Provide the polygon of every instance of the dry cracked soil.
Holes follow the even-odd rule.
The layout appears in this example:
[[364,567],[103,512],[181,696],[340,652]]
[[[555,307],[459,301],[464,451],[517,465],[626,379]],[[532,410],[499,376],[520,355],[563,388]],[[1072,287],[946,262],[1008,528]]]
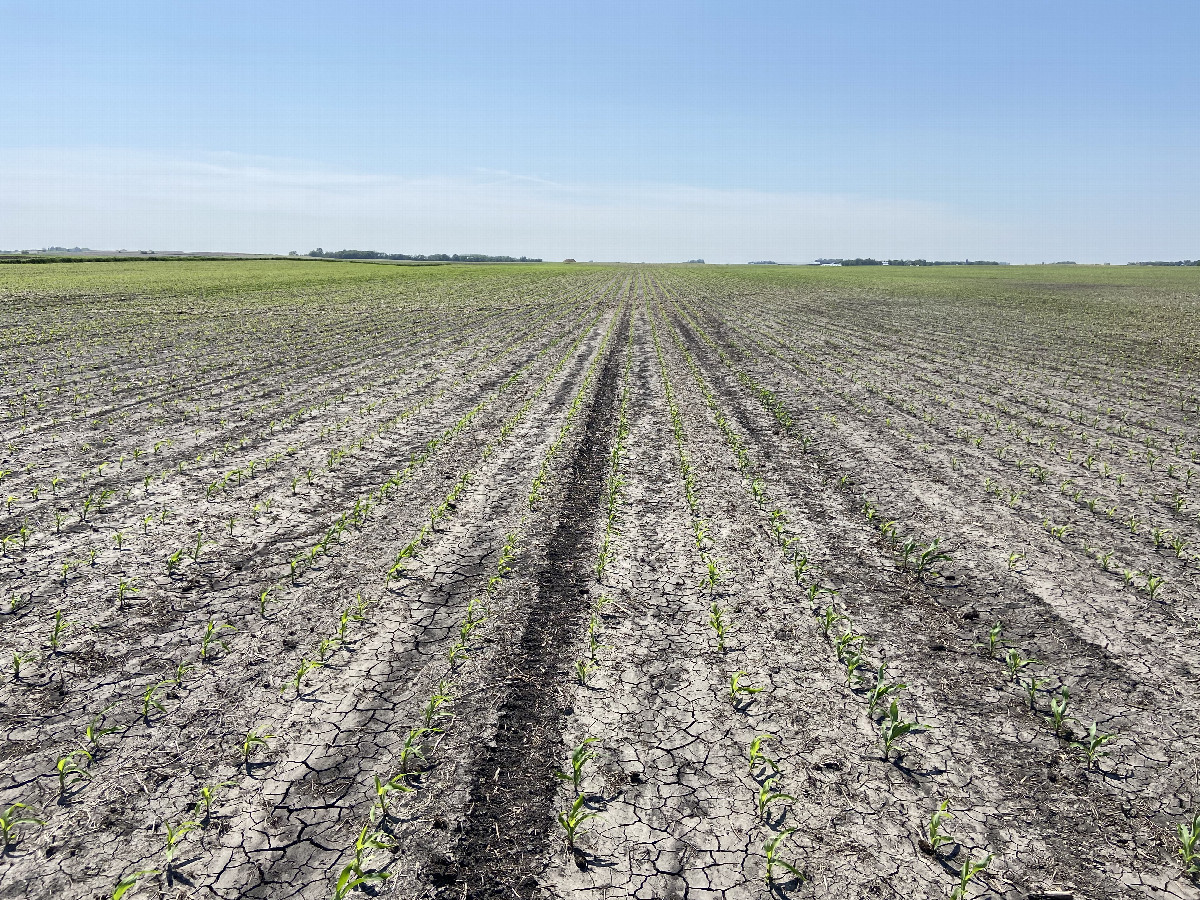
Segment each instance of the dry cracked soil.
[[0,898],[626,898],[1200,898],[1185,844],[1200,808],[1200,594],[1196,583],[1200,279],[1167,286],[1133,272],[1074,284],[1051,269],[947,276],[709,267],[382,267],[259,262],[136,263],[121,272],[0,273],[4,353],[0,635],[0,806],[5,830]]

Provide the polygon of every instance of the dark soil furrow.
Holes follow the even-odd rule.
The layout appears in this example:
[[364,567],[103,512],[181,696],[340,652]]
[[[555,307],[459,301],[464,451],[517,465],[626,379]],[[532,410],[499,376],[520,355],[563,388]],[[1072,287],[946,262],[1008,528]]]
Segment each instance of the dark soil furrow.
[[605,466],[616,421],[612,414],[620,372],[620,347],[630,320],[628,310],[603,360],[583,432],[563,484],[557,521],[541,562],[520,639],[498,654],[493,678],[504,693],[495,734],[479,755],[471,785],[469,811],[452,863],[429,872],[446,897],[488,898],[531,897],[553,819],[551,804],[557,790],[556,773],[565,716],[557,701],[556,686],[565,676],[572,640],[587,608],[586,584],[592,563],[592,538],[601,508]]

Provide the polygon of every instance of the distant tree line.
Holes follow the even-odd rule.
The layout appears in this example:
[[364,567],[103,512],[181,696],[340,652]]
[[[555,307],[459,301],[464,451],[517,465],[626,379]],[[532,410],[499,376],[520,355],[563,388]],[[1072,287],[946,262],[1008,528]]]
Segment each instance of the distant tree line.
[[1200,266],[1200,260],[1183,260],[1181,261],[1148,261],[1132,262],[1128,265],[1141,266]]
[[747,264],[751,265],[778,265],[778,263],[774,261],[770,260],[762,260],[758,261],[752,261]]
[[401,253],[389,254],[377,251],[363,250],[324,251],[321,247],[309,252],[307,256],[317,258],[350,259],[379,259],[413,261],[464,262],[542,262],[542,258],[516,257],[504,255],[469,254],[405,254]]
[[871,258],[837,259],[830,258],[816,259],[817,263],[825,265],[862,266],[888,265],[893,266],[959,266],[972,265],[989,266],[1005,265],[1007,264],[995,261],[976,260],[950,261],[933,261],[922,259],[890,259],[885,262]]

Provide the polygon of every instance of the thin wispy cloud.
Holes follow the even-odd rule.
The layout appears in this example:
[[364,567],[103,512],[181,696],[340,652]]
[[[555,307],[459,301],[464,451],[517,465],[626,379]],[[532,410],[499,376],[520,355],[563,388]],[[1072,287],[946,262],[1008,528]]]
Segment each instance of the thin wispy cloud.
[[567,184],[486,169],[463,176],[413,178],[324,168],[296,160],[212,154],[183,159],[163,155],[95,149],[82,151],[0,151],[0,247],[12,248],[63,243],[104,248],[129,247],[266,251],[351,247],[410,252],[464,251],[656,261],[703,257],[721,262],[768,257],[804,262],[819,254],[875,247],[904,252],[951,246],[980,227],[942,205],[820,194],[777,193],[664,184]]

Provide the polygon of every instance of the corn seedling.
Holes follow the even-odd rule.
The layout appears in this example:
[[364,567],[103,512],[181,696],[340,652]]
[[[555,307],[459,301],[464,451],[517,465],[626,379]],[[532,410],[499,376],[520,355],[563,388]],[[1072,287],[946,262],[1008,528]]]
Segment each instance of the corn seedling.
[[925,830],[924,843],[923,849],[932,854],[937,854],[941,845],[947,843],[954,843],[955,839],[943,831],[943,823],[953,817],[949,810],[949,801],[943,801],[932,814]]
[[796,829],[785,829],[766,841],[763,846],[766,860],[765,880],[769,885],[777,881],[775,871],[777,867],[785,871],[795,878],[804,880],[804,873],[792,862],[788,862],[779,858],[780,850],[784,842]]
[[202,827],[200,822],[192,820],[185,820],[174,826],[169,822],[164,822],[164,826],[167,832],[167,838],[164,850],[165,866],[169,869],[183,839],[189,832]]
[[181,563],[187,548],[179,548],[167,557],[166,562],[168,574],[172,573]]
[[63,636],[70,628],[74,627],[75,624],[65,619],[61,610],[56,610],[54,616],[54,623],[48,641],[49,646],[53,652],[57,652]]
[[1021,651],[1013,647],[1007,651],[1004,658],[1005,664],[1008,669],[1010,676],[1015,679],[1022,670],[1029,665],[1038,662],[1034,659],[1025,657]]
[[717,644],[718,650],[723,652],[725,649],[725,639],[728,632],[728,625],[724,618],[723,611],[718,603],[714,601],[711,606],[710,612],[709,623],[717,638]]
[[1166,583],[1166,579],[1162,576],[1152,575],[1146,572],[1146,583],[1145,588],[1151,601],[1156,600]]
[[[398,774],[385,781],[378,776],[374,776],[375,802],[377,806],[380,818],[384,820],[388,817],[387,796],[393,791],[398,791],[402,793],[411,793],[414,789],[404,783],[404,775]],[[375,813],[372,812],[372,819]]]
[[583,811],[585,799],[583,794],[578,794],[570,808],[559,813],[557,817],[559,823],[566,833],[567,846],[573,848],[577,837],[582,833],[584,823],[590,819],[599,817],[597,813]]
[[1116,735],[1098,732],[1096,723],[1094,722],[1089,725],[1083,741],[1077,744],[1085,752],[1087,759],[1087,766],[1090,770],[1099,758],[1108,754],[1102,749],[1104,745],[1115,739]]
[[591,673],[596,667],[594,663],[588,659],[580,659],[575,662],[574,667],[578,684],[586,686]]
[[1030,709],[1036,711],[1036,700],[1037,692],[1045,685],[1049,683],[1049,679],[1040,679],[1032,676],[1024,685],[1029,701]]
[[271,586],[261,593],[258,601],[259,605],[259,612],[261,617],[266,618],[266,613],[267,605],[272,602],[276,602],[272,595],[275,590],[275,586]]
[[767,741],[776,739],[774,735],[768,734],[757,735],[751,742],[747,752],[749,763],[749,772],[753,775],[757,769],[768,769],[777,775],[781,772],[777,763],[765,755],[763,751],[763,744]]
[[596,743],[597,739],[593,737],[587,737],[571,754],[571,773],[561,772],[556,773],[556,777],[563,780],[572,782],[574,793],[580,794],[582,787],[583,767],[596,755],[589,748],[589,744]]
[[11,656],[14,679],[19,682],[21,679],[21,672],[22,668],[26,668],[38,658],[36,653],[32,651],[14,651]]
[[57,759],[55,767],[58,775],[60,790],[60,796],[65,796],[72,786],[82,781],[91,780],[92,776],[88,770],[76,761],[81,759],[90,764],[93,760],[92,754],[84,749],[75,749]]
[[707,589],[711,595],[715,593],[716,588],[721,579],[721,574],[716,562],[712,557],[704,556],[704,562],[706,566],[706,571],[700,581],[699,586],[703,589]]
[[425,727],[411,728],[406,736],[405,742],[400,751],[399,760],[401,774],[407,776],[413,773],[413,762],[417,760],[426,761],[421,742],[423,735],[437,730]]
[[887,662],[882,662],[876,672],[876,683],[868,693],[868,716],[872,717],[877,706],[891,694],[906,688],[906,684],[902,682],[886,682],[886,676]]
[[294,676],[281,688],[280,693],[285,693],[290,686],[295,690],[297,697],[302,696],[302,683],[305,676],[313,670],[322,667],[323,663],[318,660],[302,659]]
[[843,662],[846,667],[846,681],[847,687],[852,687],[856,681],[862,680],[862,676],[856,673],[865,661],[861,646],[857,646],[850,649],[844,657]]
[[200,652],[199,656],[201,661],[208,661],[210,654],[215,653],[215,647],[219,647],[226,652],[230,651],[228,643],[219,637],[220,633],[225,630],[237,631],[235,627],[227,623],[217,626],[214,621],[210,619],[201,638]]
[[828,640],[834,627],[841,622],[849,621],[847,617],[838,613],[832,605],[827,605],[822,611],[819,620],[822,627],[823,636]]
[[240,746],[240,753],[243,765],[249,766],[250,757],[260,748],[269,748],[268,740],[275,736],[267,733],[261,733],[256,729],[251,728],[246,734]]
[[759,816],[765,818],[768,814],[770,805],[776,802],[797,800],[794,796],[784,793],[775,790],[775,784],[778,779],[777,775],[765,778],[760,786],[756,796],[756,806]]
[[799,552],[794,552],[792,558],[793,571],[795,582],[799,585],[809,565],[809,561],[806,555]]
[[1190,823],[1185,822],[1177,824],[1177,834],[1180,845],[1179,852],[1182,859],[1185,873],[1193,878],[1200,875],[1200,811],[1194,814]]
[[973,863],[969,853],[960,870],[960,880],[958,885],[954,887],[950,895],[950,900],[965,900],[970,881],[977,876],[985,873],[993,857],[991,853],[979,863]]
[[156,697],[157,692],[163,687],[176,683],[169,680],[165,680],[147,687],[143,694],[140,707],[143,720],[148,722],[151,708],[157,709],[159,711],[165,713],[166,711],[162,704]]
[[194,814],[201,822],[206,822],[210,817],[212,804],[221,788],[234,786],[237,782],[231,781],[224,781],[211,785],[205,785],[200,788],[200,795],[195,807]]
[[16,842],[18,830],[44,826],[44,821],[33,817],[30,813],[24,811],[33,809],[28,805],[21,802],[16,802],[7,807],[4,813],[0,815],[0,854],[6,852],[10,845]]
[[736,706],[741,702],[743,697],[755,694],[764,691],[764,688],[746,685],[741,682],[742,677],[749,674],[744,671],[738,671],[733,674],[730,679],[728,696],[731,703]]
[[894,698],[889,707],[887,715],[881,727],[881,734],[884,752],[884,761],[888,760],[894,746],[900,741],[919,728],[928,730],[931,726],[926,725],[916,720],[908,721],[901,718],[897,702]]
[[994,658],[998,647],[1003,639],[1003,626],[1002,622],[998,621],[989,629],[987,643],[975,643],[976,648],[985,650],[990,658]]
[[1069,689],[1064,685],[1058,698],[1052,698],[1049,705],[1051,721],[1056,735],[1060,732],[1064,719],[1069,709],[1070,701]]
[[835,644],[836,655],[839,662],[844,662],[847,653],[854,649],[853,645],[866,641],[863,635],[855,634],[852,630],[848,630],[836,639]]
[[112,704],[93,717],[85,728],[84,736],[93,754],[98,754],[101,750],[101,740],[108,735],[119,731],[119,727],[112,727],[106,728],[102,727],[105,714],[117,704]]
[[111,896],[111,900],[121,900],[130,890],[134,890],[141,879],[162,873],[160,869],[142,869],[121,877],[118,881]]

